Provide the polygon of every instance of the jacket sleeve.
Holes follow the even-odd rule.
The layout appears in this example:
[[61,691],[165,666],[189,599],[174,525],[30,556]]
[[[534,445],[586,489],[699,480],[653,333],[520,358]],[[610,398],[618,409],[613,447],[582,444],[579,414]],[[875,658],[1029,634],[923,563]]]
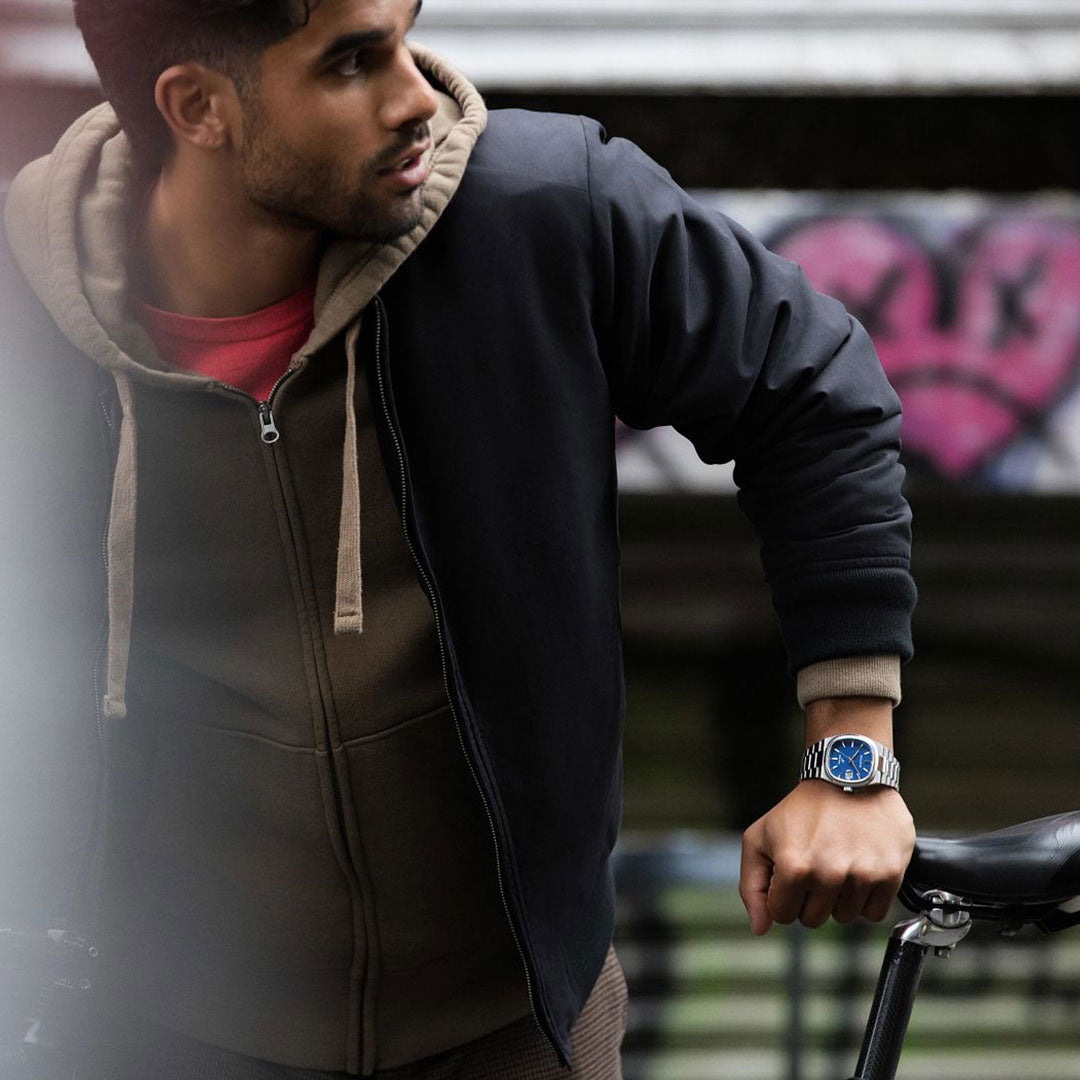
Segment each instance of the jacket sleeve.
[[703,462],[734,461],[740,504],[756,530],[793,672],[821,662],[845,657],[912,654],[910,619],[916,593],[909,573],[910,511],[900,492],[904,473],[899,461],[900,407],[864,329],[835,301],[815,292],[798,266],[773,254],[735,223],[699,205],[633,143],[607,138],[597,125],[584,121],[594,233],[595,321],[617,415],[635,429],[670,424],[690,439]]

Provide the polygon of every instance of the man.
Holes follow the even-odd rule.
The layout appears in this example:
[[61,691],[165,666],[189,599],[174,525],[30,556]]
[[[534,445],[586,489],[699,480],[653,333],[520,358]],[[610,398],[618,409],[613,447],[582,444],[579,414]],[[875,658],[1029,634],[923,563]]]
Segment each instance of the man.
[[[111,104],[91,112],[16,180],[5,206],[3,495],[4,743],[3,923],[66,917],[101,947],[98,1036],[81,1074],[94,1077],[559,1076],[616,1078],[626,996],[613,952],[610,853],[619,822],[622,703],[612,421],[676,425],[708,462],[737,458],[742,503],[756,525],[807,718],[807,743],[851,731],[889,746],[900,660],[909,654],[908,511],[899,493],[898,408],[862,329],[735,225],[701,209],[639,151],[580,118],[487,112],[474,88],[445,62],[406,43],[420,7],[412,1],[78,0],[77,18]],[[913,844],[910,816],[890,785],[851,792],[809,778],[745,834],[742,892],[755,934],[778,922],[884,918]]]

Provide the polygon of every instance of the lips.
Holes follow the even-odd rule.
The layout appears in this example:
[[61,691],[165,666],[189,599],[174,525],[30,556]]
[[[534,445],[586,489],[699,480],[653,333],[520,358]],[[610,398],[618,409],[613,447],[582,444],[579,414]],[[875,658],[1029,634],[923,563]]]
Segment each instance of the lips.
[[427,153],[430,148],[430,142],[425,142],[403,153],[391,166],[378,171],[378,175],[388,180],[395,186],[405,189],[417,187],[425,181],[429,173],[429,167],[426,160]]

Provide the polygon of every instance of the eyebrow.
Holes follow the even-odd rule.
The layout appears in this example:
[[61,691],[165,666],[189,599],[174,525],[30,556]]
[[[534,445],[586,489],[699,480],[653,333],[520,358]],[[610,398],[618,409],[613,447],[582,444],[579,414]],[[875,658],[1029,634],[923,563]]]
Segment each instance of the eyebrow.
[[[371,30],[345,34],[336,38],[321,54],[318,63],[324,64],[348,53],[364,48],[381,44],[393,36],[394,28],[384,27]],[[422,9],[423,0],[417,0],[412,13],[410,26],[416,22]]]

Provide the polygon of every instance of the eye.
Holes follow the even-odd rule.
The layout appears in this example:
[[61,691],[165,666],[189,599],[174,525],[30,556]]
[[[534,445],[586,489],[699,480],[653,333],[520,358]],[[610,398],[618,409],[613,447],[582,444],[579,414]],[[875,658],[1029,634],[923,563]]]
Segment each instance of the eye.
[[366,72],[368,66],[366,57],[363,50],[357,50],[346,55],[334,65],[333,70],[335,74],[347,78],[353,78]]

